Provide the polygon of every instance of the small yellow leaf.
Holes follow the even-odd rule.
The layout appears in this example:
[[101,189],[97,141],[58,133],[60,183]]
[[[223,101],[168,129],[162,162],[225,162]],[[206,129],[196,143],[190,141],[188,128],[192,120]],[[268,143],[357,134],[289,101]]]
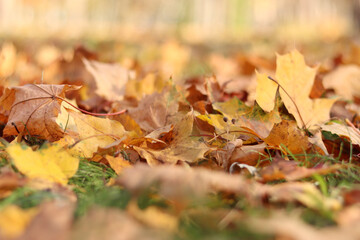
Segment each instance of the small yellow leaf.
[[126,160],[122,157],[117,157],[109,156],[109,155],[105,157],[108,161],[110,165],[111,168],[118,174],[119,174],[126,168],[131,167],[131,166],[130,162]]
[[67,184],[69,178],[73,176],[76,172],[78,167],[79,162],[78,158],[74,157],[68,152],[59,146],[55,145],[49,146],[48,148],[35,151],[28,147],[20,144],[11,144],[6,150],[9,154],[13,160],[15,165],[19,170],[21,172],[29,178],[32,179],[39,179],[62,184],[65,185]]
[[15,205],[9,205],[0,211],[0,229],[1,235],[2,235],[7,238],[14,238],[18,237],[22,234],[29,223],[36,214],[38,210],[34,208],[28,209],[22,209],[19,207]]

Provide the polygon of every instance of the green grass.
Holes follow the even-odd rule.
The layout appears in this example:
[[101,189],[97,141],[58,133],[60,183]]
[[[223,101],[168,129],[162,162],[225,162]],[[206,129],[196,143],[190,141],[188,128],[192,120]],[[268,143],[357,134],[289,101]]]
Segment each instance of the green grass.
[[78,171],[69,181],[69,185],[72,185],[74,187],[74,191],[78,197],[77,206],[75,213],[76,217],[83,215],[87,211],[90,206],[96,205],[110,207],[115,207],[123,209],[127,206],[128,200],[129,202],[131,196],[129,192],[117,186],[106,186],[106,184],[112,177],[116,177],[115,172],[109,167],[103,164],[81,160]]

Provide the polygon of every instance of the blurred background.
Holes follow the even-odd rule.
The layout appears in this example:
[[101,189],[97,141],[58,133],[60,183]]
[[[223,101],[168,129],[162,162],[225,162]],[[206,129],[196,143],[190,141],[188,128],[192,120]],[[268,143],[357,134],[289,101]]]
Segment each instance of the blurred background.
[[142,41],[147,40],[161,40],[169,36],[174,37],[190,43],[215,42],[232,42],[247,41],[256,37],[269,37],[276,39],[290,41],[312,41],[316,40],[327,41],[333,41],[343,37],[354,36],[359,32],[360,14],[360,5],[359,0],[225,0],[149,0],[145,1],[133,0],[13,0],[0,0],[0,37],[5,38],[20,38],[92,39],[101,40]]

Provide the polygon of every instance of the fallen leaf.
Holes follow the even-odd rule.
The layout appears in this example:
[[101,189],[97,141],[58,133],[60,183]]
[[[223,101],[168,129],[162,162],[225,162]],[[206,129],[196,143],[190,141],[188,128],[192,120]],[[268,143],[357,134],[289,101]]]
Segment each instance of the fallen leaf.
[[6,239],[13,239],[18,237],[23,234],[23,233],[35,215],[37,214],[38,210],[37,208],[23,209],[15,205],[9,205],[4,208],[0,210],[0,237],[4,237]]
[[175,164],[179,161],[190,162],[194,162],[199,159],[203,157],[205,153],[209,150],[205,143],[190,137],[193,127],[193,113],[189,112],[188,114],[184,116],[182,120],[177,123],[172,130],[167,133],[171,136],[167,137],[172,141],[169,141],[169,145],[163,149],[159,150],[141,146],[142,147],[133,146],[134,150],[138,152],[140,156],[146,159],[149,165],[153,166],[162,163],[170,163]]
[[341,124],[333,122],[332,123],[321,125],[321,129],[324,131],[327,131],[337,135],[341,137],[345,137],[349,140],[350,140],[352,144],[360,145],[360,134],[356,130],[351,127]]
[[96,240],[100,239],[105,240],[113,240],[117,239],[130,240],[163,240],[172,239],[168,232],[163,231],[160,229],[152,229],[148,228],[135,219],[129,214],[117,208],[107,208],[93,207],[81,218],[77,222],[74,227],[74,231],[71,239],[81,239]]
[[43,203],[43,204],[38,207],[38,213],[32,220],[24,232],[17,240],[46,240],[50,239],[57,240],[67,240],[70,236],[71,226],[73,222],[73,213],[75,206],[74,202],[69,201],[62,199]]
[[295,121],[283,120],[281,123],[275,124],[270,133],[268,137],[263,140],[270,146],[280,148],[285,153],[291,152],[289,153],[296,154],[304,153],[310,146],[309,140],[304,131],[299,129]]
[[269,217],[252,217],[247,221],[247,225],[252,229],[257,232],[265,233],[270,234],[274,234],[276,239],[282,239],[305,240],[311,239],[326,240],[351,239],[357,239],[360,235],[360,231],[358,225],[356,224],[353,226],[346,228],[331,227],[327,227],[319,229],[303,222],[299,217],[295,216],[290,216],[282,212],[280,212]]
[[63,185],[67,184],[69,178],[73,176],[76,172],[79,164],[79,159],[70,155],[66,150],[61,148],[60,146],[54,145],[49,146],[46,148],[35,151],[28,147],[17,143],[13,143],[6,148],[6,150],[9,154],[13,160],[14,164],[17,168],[22,173],[31,179],[39,179],[52,182],[59,183]]
[[131,167],[131,166],[130,162],[126,160],[122,157],[121,156],[115,157],[107,155],[108,156],[105,156],[106,159],[109,163],[111,168],[118,174],[122,173],[122,171],[126,168]]
[[[211,125],[215,127],[215,132],[220,135],[224,138],[232,141],[239,137],[239,135],[244,134],[252,134],[263,139],[267,137],[275,123],[281,122],[280,114],[276,108],[269,113],[264,112],[259,106],[255,103],[253,107],[249,107],[239,100],[234,98],[226,102],[214,103],[213,105],[214,109],[222,113],[224,115],[216,114],[200,115],[196,117],[207,122]],[[276,105],[280,104],[278,101]]]
[[277,56],[277,64],[275,82],[269,79],[266,81],[265,75],[258,75],[259,79],[258,78],[259,83],[263,84],[257,92],[257,97],[256,99],[262,109],[269,111],[272,105],[268,102],[274,102],[278,83],[280,87],[280,95],[283,102],[289,112],[294,116],[299,127],[302,128],[314,129],[318,125],[329,119],[329,111],[336,99],[310,99],[309,95],[313,86],[317,68],[308,67],[305,63],[304,57],[296,50],[295,50],[288,54]]
[[9,196],[16,188],[24,186],[26,182],[26,179],[20,176],[14,172],[9,170],[7,172],[4,166],[1,170],[0,177],[0,199],[2,199]]
[[158,228],[167,231],[173,232],[177,230],[178,226],[178,221],[177,217],[174,216],[169,214],[154,206],[150,206],[145,209],[141,210],[137,205],[137,203],[132,201],[128,204],[127,209],[128,211],[134,218],[143,223],[154,228]]
[[82,59],[85,65],[87,70],[92,74],[96,82],[97,88],[96,93],[108,100],[113,101],[117,101],[122,100],[125,93],[126,84],[129,79],[135,78],[135,72],[127,69],[118,64],[103,63],[93,60]]
[[34,136],[51,141],[55,141],[63,137],[64,133],[60,126],[56,122],[56,118],[59,113],[61,104],[65,96],[65,92],[69,90],[75,90],[80,88],[76,86],[64,85],[29,84],[24,86],[14,87],[6,89],[5,93],[0,100],[0,105],[3,107],[2,112],[10,111],[7,124],[4,130],[4,136],[17,135],[21,133],[28,135]]
[[315,174],[321,174],[319,175],[331,173],[341,168],[341,165],[335,165],[325,166],[327,165],[318,166],[315,168],[311,168],[301,167],[299,162],[286,160],[277,154],[272,160],[271,164],[261,169],[259,173],[261,177],[261,181],[265,182],[284,179],[291,181],[298,180],[304,178],[309,177]]
[[140,102],[138,107],[134,108],[129,108],[128,113],[144,131],[149,132],[164,126],[168,125],[171,117],[177,113],[178,109],[178,103],[170,98],[172,97],[165,93],[153,93],[155,94],[145,96]]
[[128,97],[132,97],[138,100],[141,100],[144,96],[153,94],[154,92],[160,93],[168,83],[154,74],[150,73],[140,80],[134,79],[129,79],[129,80],[126,85],[125,96]]
[[264,197],[268,198],[270,203],[289,202],[299,202],[310,208],[321,211],[338,211],[341,207],[341,203],[339,199],[323,196],[313,183],[305,182],[290,182],[273,185],[264,185],[250,179],[246,179],[240,175],[231,175],[223,172],[215,171],[203,168],[187,168],[179,166],[169,165],[160,165],[153,168],[143,164],[138,164],[131,168],[125,169],[123,173],[117,178],[116,183],[137,194],[142,191],[144,191],[155,184],[159,194],[164,197],[172,201],[178,206],[187,206],[191,201],[195,201],[209,193],[216,192],[224,192],[244,196],[250,201],[255,202]]
[[256,77],[257,82],[256,89],[256,93],[255,97],[256,101],[260,106],[263,110],[269,112],[273,110],[275,106],[275,96],[274,94],[277,90],[279,86],[275,82],[271,81],[269,81],[268,77],[269,76],[265,74],[261,74],[256,71]]
[[81,153],[83,157],[88,158],[92,157],[93,153],[97,151],[99,147],[104,148],[117,140],[124,140],[128,135],[123,126],[117,121],[104,118],[101,118],[83,114],[68,109],[70,116],[72,116],[75,122],[80,139],[79,141],[75,146]]
[[355,97],[360,97],[360,83],[359,85],[360,77],[360,67],[356,65],[344,65],[340,66],[326,75],[323,79],[323,84],[325,88],[330,89],[334,89],[335,93],[345,99],[351,100]]

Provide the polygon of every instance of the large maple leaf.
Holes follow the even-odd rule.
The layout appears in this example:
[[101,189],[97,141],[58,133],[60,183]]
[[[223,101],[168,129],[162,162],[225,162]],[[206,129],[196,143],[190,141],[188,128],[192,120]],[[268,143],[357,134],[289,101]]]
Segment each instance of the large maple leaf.
[[280,95],[288,111],[294,116],[299,127],[311,129],[329,119],[329,111],[336,99],[312,99],[309,97],[314,81],[317,69],[307,66],[303,57],[296,49],[290,53],[283,55],[277,55],[277,66],[275,80],[272,80],[263,74],[258,74],[257,79],[258,86],[256,90],[256,100],[260,107],[266,111],[270,111],[274,108],[276,91],[279,84],[280,86]]
[[74,90],[79,88],[78,86],[64,85],[27,84],[27,85],[6,89],[4,95],[0,98],[1,113],[5,115],[9,114],[7,124],[3,132],[4,136],[17,135],[23,132],[44,139],[55,141],[61,138],[65,134],[61,128],[56,122],[56,118],[60,111],[61,104],[65,96],[65,92],[69,90]]

